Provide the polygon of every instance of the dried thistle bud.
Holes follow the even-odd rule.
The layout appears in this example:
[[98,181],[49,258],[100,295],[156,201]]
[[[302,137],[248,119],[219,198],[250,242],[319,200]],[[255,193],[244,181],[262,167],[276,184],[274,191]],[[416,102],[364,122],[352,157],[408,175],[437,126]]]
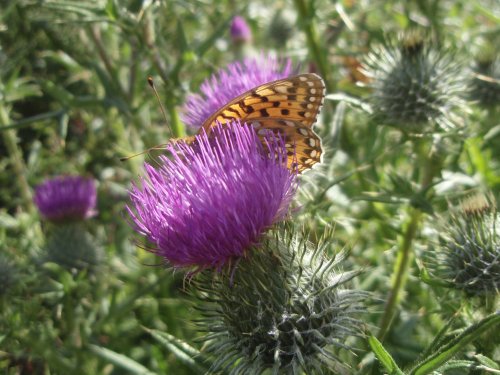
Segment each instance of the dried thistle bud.
[[344,374],[347,366],[339,360],[338,353],[340,349],[349,349],[346,339],[350,336],[361,335],[362,323],[357,319],[361,310],[361,301],[368,294],[347,288],[347,283],[360,272],[341,272],[336,268],[346,254],[342,252],[329,261],[323,254],[328,242],[327,237],[318,245],[314,245],[300,238],[289,229],[280,234],[276,232],[265,240],[249,257],[240,261],[233,269],[220,273],[203,273],[196,283],[205,302],[200,309],[203,315],[200,325],[206,333],[206,351],[214,356],[213,371],[229,367],[232,374],[259,374],[268,369],[280,374],[319,373],[326,367]]
[[462,65],[456,55],[417,31],[402,34],[397,41],[390,40],[384,45],[373,49],[366,57],[363,64],[363,71],[370,79],[370,85],[373,90],[368,100],[373,108],[375,119],[381,123],[397,127],[408,132],[424,132],[453,129],[463,125],[463,115],[466,111],[466,101],[462,98],[466,90]]
[[491,294],[499,293],[500,289],[500,217],[497,211],[495,202],[492,196],[476,195],[463,201],[447,222],[442,221],[439,226],[439,244],[432,247],[430,252],[427,256],[427,261],[431,275],[452,288],[466,292],[469,296],[485,296]]

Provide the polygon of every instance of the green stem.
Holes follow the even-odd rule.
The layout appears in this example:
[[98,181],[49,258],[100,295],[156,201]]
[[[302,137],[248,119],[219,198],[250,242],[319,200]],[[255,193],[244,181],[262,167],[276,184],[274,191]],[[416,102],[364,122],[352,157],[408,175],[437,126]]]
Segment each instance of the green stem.
[[308,8],[307,0],[294,0],[295,7],[298,13],[299,19],[299,23],[303,31],[306,35],[309,50],[318,66],[318,68],[325,82],[327,92],[332,92],[335,90],[335,86],[331,78],[330,68],[327,61],[327,55],[324,51],[328,50],[321,45],[319,36],[313,14],[312,15]]
[[395,275],[392,287],[388,297],[380,325],[380,330],[378,334],[378,338],[381,342],[384,340],[388,332],[395,314],[396,309],[400,300],[401,293],[404,289],[406,282],[410,263],[413,257],[412,250],[412,244],[419,227],[422,215],[422,212],[418,209],[411,207],[409,209],[409,218],[405,224],[403,237],[399,250],[394,272]]
[[172,130],[172,134],[174,138],[177,138],[185,136],[185,129],[183,125],[180,120],[180,116],[179,115],[172,96],[167,96],[166,103],[167,110],[169,114],[170,121],[170,125]]
[[119,76],[113,66],[112,62],[107,53],[105,46],[103,45],[99,30],[93,26],[88,29],[90,30],[89,34],[93,42],[97,49],[98,54],[104,65],[107,72],[108,72],[115,87],[122,99],[127,100],[127,95],[120,82]]
[[[394,280],[389,294],[381,321],[378,336],[379,340],[383,341],[389,331],[403,291],[404,291],[410,265],[413,258],[412,245],[420,226],[423,213],[421,210],[415,207],[409,207],[408,212],[408,219],[403,227],[403,237],[399,249],[394,271]],[[442,159],[438,152],[439,147],[433,147],[436,145],[431,145],[429,150],[425,147],[425,143],[415,139],[414,144],[415,151],[419,157],[419,163],[422,167],[420,179],[421,194],[425,194],[432,182],[435,176],[439,175],[442,168]]]
[[[22,153],[17,144],[17,136],[16,131],[12,129],[9,129],[2,132],[1,133],[3,137],[4,143],[9,154],[14,172],[16,176],[14,180],[17,181],[22,199],[28,213],[34,212],[34,208],[31,190],[26,177],[26,167],[23,158]],[[3,126],[9,124],[9,116],[7,110],[4,106],[0,105],[0,125]]]

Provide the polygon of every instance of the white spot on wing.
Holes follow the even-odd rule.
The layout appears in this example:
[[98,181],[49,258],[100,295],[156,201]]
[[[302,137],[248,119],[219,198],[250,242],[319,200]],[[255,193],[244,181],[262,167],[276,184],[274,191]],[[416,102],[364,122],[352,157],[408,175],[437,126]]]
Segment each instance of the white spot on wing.
[[287,94],[287,87],[283,86],[275,86],[274,89],[276,92],[284,94]]

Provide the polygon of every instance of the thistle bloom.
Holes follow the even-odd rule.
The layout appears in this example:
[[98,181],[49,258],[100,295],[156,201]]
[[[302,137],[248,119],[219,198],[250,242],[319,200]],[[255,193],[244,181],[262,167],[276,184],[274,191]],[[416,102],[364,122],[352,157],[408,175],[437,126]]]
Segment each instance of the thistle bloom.
[[283,140],[272,137],[264,147],[252,127],[238,123],[231,123],[228,128],[216,127],[209,138],[206,134],[198,135],[192,146],[181,142],[167,146],[173,158],[160,157],[161,166],[157,169],[146,163],[145,168],[146,175],[139,184],[134,185],[130,192],[131,203],[127,208],[136,230],[147,238],[153,246],[153,251],[175,267],[194,267],[200,269],[211,267],[220,268],[232,259],[244,256],[251,245],[258,243],[262,234],[266,229],[285,216],[296,187],[296,175],[286,168],[286,150]]
[[232,20],[230,28],[230,33],[233,41],[238,43],[251,41],[252,35],[250,28],[244,18],[240,16],[235,16]]
[[96,187],[93,179],[77,176],[59,176],[48,180],[36,187],[35,191],[34,202],[37,206],[42,216],[49,221],[57,222],[69,220],[84,220],[96,214]]
[[216,111],[238,96],[255,87],[274,80],[285,78],[295,73],[290,60],[282,62],[271,56],[262,55],[257,58],[249,58],[241,62],[236,62],[229,64],[226,68],[213,75],[201,84],[201,94],[192,94],[187,97],[183,110],[183,121],[192,128],[197,128],[201,125]]

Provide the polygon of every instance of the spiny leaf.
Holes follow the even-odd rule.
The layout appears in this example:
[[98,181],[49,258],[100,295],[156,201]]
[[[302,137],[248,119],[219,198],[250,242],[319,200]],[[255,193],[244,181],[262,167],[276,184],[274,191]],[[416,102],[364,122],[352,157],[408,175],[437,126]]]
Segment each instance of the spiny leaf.
[[183,341],[170,334],[156,330],[143,327],[143,329],[149,333],[157,341],[174,354],[177,359],[198,373],[202,374],[208,371],[207,363],[205,358],[199,351]]
[[381,342],[374,336],[370,336],[368,339],[369,344],[372,349],[374,353],[382,364],[389,374],[396,374],[405,375],[398,366],[390,354],[386,350],[383,346]]
[[458,352],[471,342],[479,338],[481,334],[491,329],[500,323],[500,311],[489,316],[478,323],[470,327],[455,339],[450,342],[440,349],[438,349],[435,353],[411,370],[410,374],[415,375],[422,375],[430,373],[444,364]]
[[147,375],[155,375],[155,373],[151,372],[145,367],[137,362],[126,356],[115,352],[106,348],[95,345],[88,345],[88,348],[95,354],[113,364],[134,374]]

